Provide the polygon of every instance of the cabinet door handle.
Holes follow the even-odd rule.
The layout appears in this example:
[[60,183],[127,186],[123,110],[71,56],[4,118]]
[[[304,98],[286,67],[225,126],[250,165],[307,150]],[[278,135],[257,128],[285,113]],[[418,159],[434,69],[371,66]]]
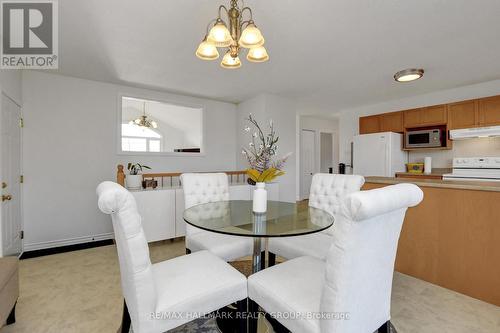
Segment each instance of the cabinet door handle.
[[12,196],[10,195],[2,195],[2,202],[5,201],[10,201],[12,198]]

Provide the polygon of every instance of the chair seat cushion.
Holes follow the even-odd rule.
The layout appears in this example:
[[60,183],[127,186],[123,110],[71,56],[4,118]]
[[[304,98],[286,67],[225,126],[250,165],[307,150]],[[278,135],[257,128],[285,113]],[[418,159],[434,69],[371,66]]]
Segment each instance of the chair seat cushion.
[[333,239],[329,234],[323,233],[315,233],[313,234],[293,237],[275,238],[271,238],[269,241],[269,251],[287,259],[291,259],[302,256],[310,256],[324,260],[326,257],[331,245],[332,245]]
[[[157,315],[162,315],[161,319],[165,319],[161,326],[165,330],[173,328],[195,319],[197,315],[206,314],[247,297],[247,282],[245,276],[218,257],[207,251],[201,251],[165,261],[153,265],[153,273],[157,295],[157,304],[156,309]],[[178,318],[168,318],[172,313],[181,314]]]
[[226,235],[202,230],[186,237],[186,247],[190,249],[193,252],[204,250],[207,250],[226,261],[232,261],[239,258],[250,255],[252,254],[253,244],[253,239],[249,237]]
[[[319,333],[320,329],[319,318],[312,319],[307,317],[308,313],[314,315],[319,313],[320,309],[320,302],[324,280],[325,262],[319,259],[311,257],[299,257],[274,266],[252,275],[248,279],[248,297],[256,302],[268,313],[277,317],[276,319],[286,327],[293,332],[301,332],[308,333],[310,332]],[[301,314],[305,316],[297,318],[294,314]]]

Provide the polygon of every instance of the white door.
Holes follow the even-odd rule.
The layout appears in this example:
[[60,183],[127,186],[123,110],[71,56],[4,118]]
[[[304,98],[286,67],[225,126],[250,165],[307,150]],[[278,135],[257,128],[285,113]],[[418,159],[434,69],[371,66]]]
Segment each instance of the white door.
[[20,126],[21,116],[21,111],[19,106],[8,97],[2,93],[1,96],[0,141],[1,147],[0,164],[1,188],[2,200],[0,204],[1,213],[2,255],[17,255],[21,253],[22,247],[21,230],[22,230],[21,207],[21,130]]
[[313,174],[314,174],[315,170],[315,161],[316,157],[315,152],[315,147],[316,143],[315,136],[315,132],[308,130],[302,130],[301,137],[301,199],[306,199],[309,197],[309,193]]

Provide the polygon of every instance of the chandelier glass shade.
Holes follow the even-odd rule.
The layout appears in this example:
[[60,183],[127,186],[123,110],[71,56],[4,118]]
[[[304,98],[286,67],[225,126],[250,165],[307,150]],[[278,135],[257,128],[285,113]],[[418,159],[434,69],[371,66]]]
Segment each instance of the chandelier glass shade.
[[158,126],[157,122],[151,119],[148,119],[148,117],[146,114],[146,104],[144,101],[143,106],[143,114],[140,116],[129,122],[129,125],[135,125],[140,127],[151,128],[155,129],[159,127]]
[[266,49],[262,46],[258,47],[255,47],[250,49],[247,55],[247,60],[253,62],[263,62],[267,61],[269,58]]
[[[223,68],[233,69],[241,67],[240,54],[244,48],[249,49],[246,57],[248,61],[255,62],[264,62],[270,59],[266,49],[263,46],[265,42],[264,38],[261,32],[254,23],[251,9],[247,7],[240,8],[238,4],[238,0],[230,0],[230,7],[228,10],[223,4],[219,8],[219,13],[218,17],[210,22],[207,28],[207,32],[204,38],[196,50],[196,56],[203,60],[215,60],[219,58],[219,52],[216,48],[225,48],[223,58],[221,64]],[[227,22],[223,20],[221,13],[225,13],[227,17]]]
[[196,56],[201,59],[204,60],[214,60],[218,58],[219,57],[219,53],[217,49],[213,43],[209,43],[205,38],[202,43],[201,42],[196,52]]

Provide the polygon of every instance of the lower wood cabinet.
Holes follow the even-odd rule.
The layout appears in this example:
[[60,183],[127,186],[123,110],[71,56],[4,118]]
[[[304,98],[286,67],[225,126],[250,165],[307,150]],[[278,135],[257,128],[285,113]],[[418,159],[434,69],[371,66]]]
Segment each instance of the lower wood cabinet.
[[[420,186],[424,193],[424,199],[419,205],[407,210],[398,245],[395,269],[400,272],[487,302],[500,306],[500,229],[500,213],[497,207],[500,200],[500,192],[428,187]],[[364,185],[363,190],[378,188],[387,186],[368,182]]]

